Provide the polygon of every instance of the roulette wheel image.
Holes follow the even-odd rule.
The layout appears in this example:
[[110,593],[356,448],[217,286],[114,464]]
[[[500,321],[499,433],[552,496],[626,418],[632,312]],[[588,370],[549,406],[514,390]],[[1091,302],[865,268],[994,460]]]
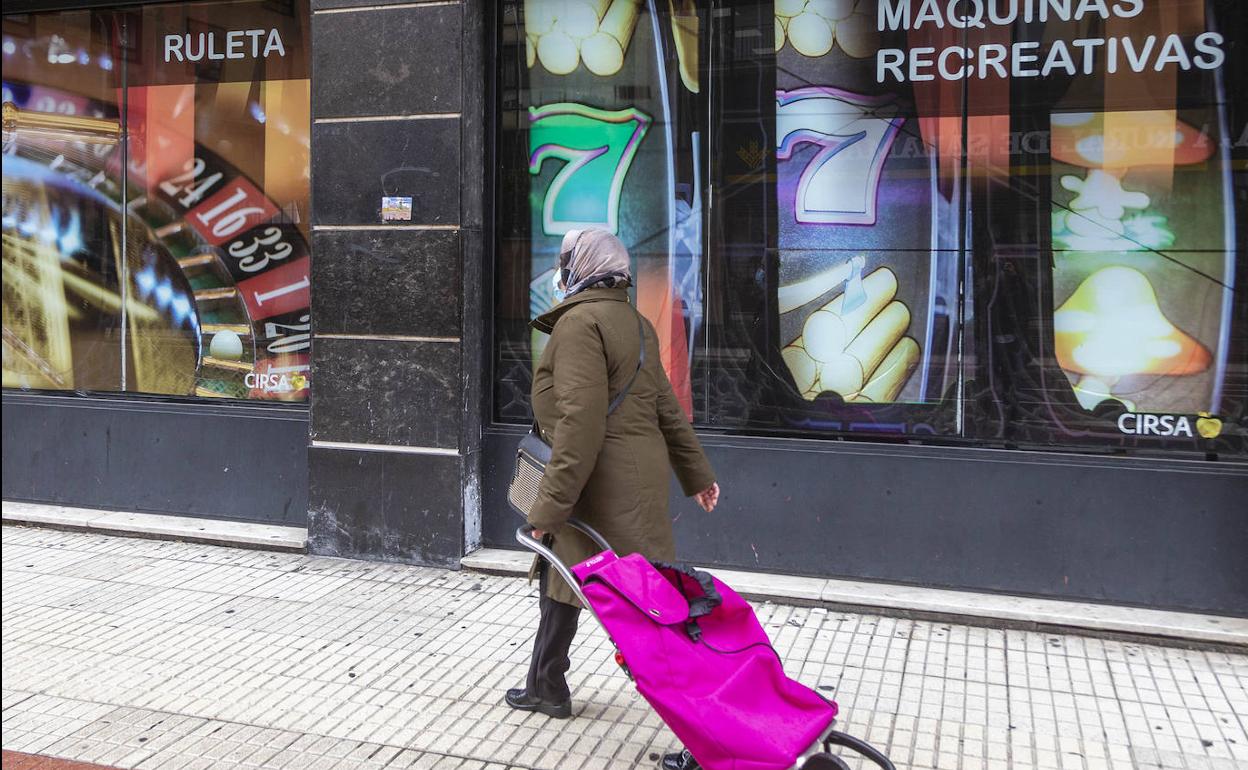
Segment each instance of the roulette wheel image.
[[[21,157],[5,158],[3,230],[4,268],[4,385],[10,387],[48,389],[113,390],[124,384],[123,369],[136,390],[169,394],[193,393],[201,355],[200,324],[190,285],[166,249],[133,223],[122,236],[120,206],[89,186]],[[123,299],[119,277],[128,272],[151,287],[146,298]],[[123,305],[130,333],[123,367],[121,337]]]
[[[264,182],[236,160],[256,154],[245,138],[273,132],[266,109],[281,99],[306,102],[307,81],[130,87],[119,105],[69,88],[10,77],[10,59],[27,53],[43,67],[42,40],[13,47],[5,34],[3,228],[3,336],[4,386],[28,389],[136,392],[174,396],[301,401],[307,397],[310,339],[308,240],[299,206],[266,196]],[[231,131],[205,130],[205,107],[241,92],[248,95],[243,110],[250,123],[232,117]],[[291,144],[303,149],[285,157],[306,176],[307,128],[299,126],[296,119],[276,111]],[[113,68],[111,59],[97,50],[92,56],[81,50],[71,66]],[[52,62],[58,37],[53,35],[46,54]]]

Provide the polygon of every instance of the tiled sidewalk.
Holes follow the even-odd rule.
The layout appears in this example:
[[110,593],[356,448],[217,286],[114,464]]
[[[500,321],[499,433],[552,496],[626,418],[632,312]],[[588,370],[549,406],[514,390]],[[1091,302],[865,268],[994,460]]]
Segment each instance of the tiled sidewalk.
[[[573,682],[578,718],[564,723],[511,711],[499,703],[504,688],[520,684],[536,618],[534,590],[520,579],[284,554],[6,526],[3,530],[3,748],[125,768],[624,768],[652,766],[652,756],[675,747],[675,740],[615,667],[606,638],[587,618],[574,652]],[[1098,768],[1248,769],[1248,654],[1184,650],[1079,637],[1001,630],[766,604],[758,611],[793,676],[834,696],[843,706],[842,728],[885,747],[901,769]]]

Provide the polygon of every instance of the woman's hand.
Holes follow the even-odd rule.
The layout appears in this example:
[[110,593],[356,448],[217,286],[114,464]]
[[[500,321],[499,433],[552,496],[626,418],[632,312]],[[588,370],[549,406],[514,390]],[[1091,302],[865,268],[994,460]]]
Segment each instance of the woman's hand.
[[714,483],[709,487],[693,496],[694,498],[704,511],[709,512],[713,511],[719,501],[720,489],[718,483]]

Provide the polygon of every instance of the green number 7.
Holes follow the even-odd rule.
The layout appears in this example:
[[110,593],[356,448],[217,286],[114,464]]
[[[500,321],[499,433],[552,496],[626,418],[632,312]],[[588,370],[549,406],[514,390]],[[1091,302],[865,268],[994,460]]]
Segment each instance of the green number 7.
[[530,108],[529,173],[538,175],[546,158],[565,161],[551,182],[542,203],[542,228],[545,235],[562,235],[573,229],[599,227],[618,234],[619,201],[624,181],[638,148],[653,119],[634,107],[612,112],[574,103],[557,103]]

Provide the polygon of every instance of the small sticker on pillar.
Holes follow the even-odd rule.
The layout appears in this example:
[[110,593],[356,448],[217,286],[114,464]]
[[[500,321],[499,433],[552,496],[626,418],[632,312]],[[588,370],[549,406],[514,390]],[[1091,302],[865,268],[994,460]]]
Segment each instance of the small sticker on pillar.
[[381,217],[382,221],[410,221],[412,218],[412,197],[387,197],[382,197],[381,210]]

